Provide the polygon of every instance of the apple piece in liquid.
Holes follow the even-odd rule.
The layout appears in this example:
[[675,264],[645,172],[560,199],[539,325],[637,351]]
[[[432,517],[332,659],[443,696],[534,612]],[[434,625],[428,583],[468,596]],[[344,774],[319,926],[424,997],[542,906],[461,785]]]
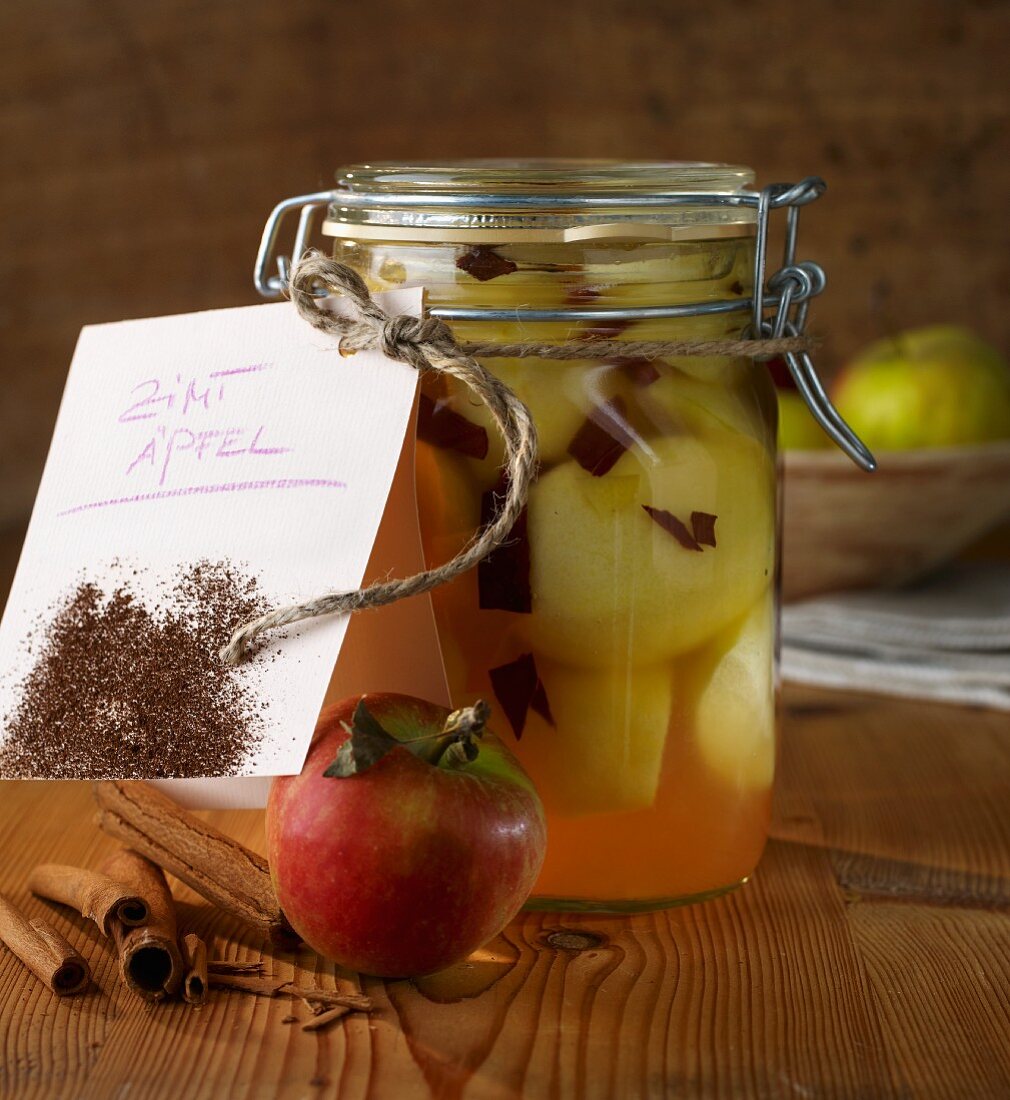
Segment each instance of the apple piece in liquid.
[[[704,441],[686,436],[660,439],[628,452],[603,477],[596,477],[571,460],[548,472],[532,487],[528,504],[533,610],[522,625],[534,651],[573,665],[602,668],[659,663],[700,645],[739,618],[768,584],[774,567],[775,477],[771,460],[765,449],[751,439],[727,433]],[[670,512],[686,525],[695,511],[715,516],[716,546],[689,550],[651,517],[646,507]]]

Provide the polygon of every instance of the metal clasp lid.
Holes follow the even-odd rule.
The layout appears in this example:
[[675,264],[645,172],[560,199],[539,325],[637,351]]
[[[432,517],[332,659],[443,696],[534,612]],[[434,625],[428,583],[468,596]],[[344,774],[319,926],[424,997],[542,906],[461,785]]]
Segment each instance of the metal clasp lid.
[[[826,284],[826,276],[820,265],[810,261],[798,263],[796,257],[800,210],[820,197],[828,186],[820,177],[809,177],[796,184],[771,184],[757,195],[757,231],[751,331],[757,337],[800,336],[805,330],[810,300],[822,292]],[[878,468],[873,454],[845,421],[830,399],[808,352],[785,354],[787,367],[809,410],[823,430],[856,465],[869,473]],[[781,208],[787,209],[786,230],[782,266],[765,281],[770,211]],[[765,308],[773,304],[776,312],[770,319],[765,317]]]
[[[616,201],[628,206],[708,205],[756,208],[756,247],[752,298],[633,308],[528,308],[496,309],[492,307],[432,307],[429,313],[446,320],[549,321],[591,320],[595,321],[636,320],[746,311],[751,313],[750,335],[757,337],[801,336],[805,330],[810,300],[822,292],[827,281],[823,269],[812,261],[796,262],[800,209],[823,195],[827,184],[818,177],[809,177],[795,184],[772,184],[757,192],[617,196],[606,194],[554,195],[552,202],[613,207]],[[335,192],[327,190],[286,199],[275,207],[267,219],[255,259],[254,286],[264,298],[282,297],[289,280],[292,259],[286,254],[276,253],[276,274],[269,273],[281,224],[292,210],[300,211],[291,255],[300,256],[305,252],[318,213],[336,199]],[[875,458],[834,407],[807,352],[785,354],[786,364],[808,408],[822,429],[857,466],[869,472],[877,468]],[[782,267],[766,276],[770,212],[780,209],[787,211]],[[451,205],[457,196],[430,194],[423,199],[428,206]],[[514,206],[516,197],[482,196],[482,204],[493,208],[499,199]],[[387,203],[399,196],[385,195]]]
[[266,298],[278,298],[283,296],[288,285],[291,266],[290,256],[278,252],[276,259],[276,275],[269,272],[280,227],[287,214],[293,210],[301,209],[291,255],[300,256],[305,252],[317,212],[329,205],[333,198],[332,189],[289,198],[276,205],[269,215],[262,234],[254,266],[254,283],[259,294]]

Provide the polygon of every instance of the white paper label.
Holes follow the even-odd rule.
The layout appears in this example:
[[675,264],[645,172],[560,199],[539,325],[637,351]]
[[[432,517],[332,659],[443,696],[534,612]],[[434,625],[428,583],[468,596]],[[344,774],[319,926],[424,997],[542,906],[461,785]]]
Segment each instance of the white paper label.
[[[124,636],[110,609],[117,589],[123,614],[139,611],[136,635],[169,649],[200,603],[186,609],[185,593],[226,576],[271,607],[359,586],[369,561],[410,420],[417,372],[372,351],[342,358],[331,339],[311,329],[287,303],[249,307],[86,327],[77,346],[24,549],[0,629],[0,771],[43,778],[55,774],[46,750],[65,752],[58,715],[75,706],[104,709],[95,743],[122,735],[121,759],[149,759],[151,746],[166,735],[159,722],[200,728],[201,714],[180,712],[177,697],[155,709],[148,686],[157,664],[147,651],[132,666],[112,654],[109,683],[95,683],[100,661],[86,653],[78,692],[71,691],[74,673],[53,660],[53,623],[66,634],[84,613],[99,647]],[[211,710],[208,700],[236,707],[244,723],[227,775],[265,776],[299,771],[346,630],[348,618],[328,616],[271,634],[261,652],[235,672],[221,699],[196,684],[193,707]],[[420,313],[420,289],[383,295],[387,311]],[[82,613],[79,593],[90,584],[97,595]],[[79,738],[74,747],[85,771],[90,746]],[[149,676],[140,687],[128,677],[146,666]],[[408,515],[406,524],[416,546],[416,515]],[[161,775],[181,774],[167,757]],[[122,718],[121,731],[109,717],[109,707]],[[183,681],[168,679],[169,696]]]

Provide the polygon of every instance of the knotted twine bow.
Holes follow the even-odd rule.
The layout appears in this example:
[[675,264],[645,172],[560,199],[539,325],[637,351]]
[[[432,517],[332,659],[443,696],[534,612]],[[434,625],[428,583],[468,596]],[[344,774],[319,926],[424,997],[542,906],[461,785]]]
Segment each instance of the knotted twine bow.
[[[526,504],[530,485],[538,469],[538,437],[529,409],[509,387],[488,371],[474,358],[534,356],[549,359],[656,358],[662,356],[729,356],[766,360],[778,355],[809,350],[813,342],[807,337],[748,340],[620,341],[611,340],[569,341],[558,345],[533,342],[509,344],[458,344],[448,326],[439,319],[388,315],[376,304],[361,277],[352,269],[317,252],[309,252],[292,269],[288,292],[300,316],[318,330],[335,337],[341,353],[377,349],[386,357],[412,366],[420,373],[448,374],[464,384],[487,408],[503,438],[506,491],[499,510],[449,562],[406,578],[381,582],[353,591],[328,593],[307,602],[280,607],[240,626],[219,654],[227,664],[240,664],[254,638],[268,630],[321,616],[378,607],[431,590],[471,569],[507,539]],[[341,294],[353,304],[358,319],[345,317],[320,307],[317,287]]]

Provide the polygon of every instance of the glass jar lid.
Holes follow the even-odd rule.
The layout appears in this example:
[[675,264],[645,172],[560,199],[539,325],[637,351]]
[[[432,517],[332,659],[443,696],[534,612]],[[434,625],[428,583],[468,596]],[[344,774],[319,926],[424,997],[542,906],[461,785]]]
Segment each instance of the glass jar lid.
[[677,240],[753,234],[756,217],[752,171],[745,167],[697,162],[552,159],[512,160],[487,159],[452,162],[380,162],[341,168],[322,232],[337,237],[483,242],[511,240],[571,241],[608,239]]

